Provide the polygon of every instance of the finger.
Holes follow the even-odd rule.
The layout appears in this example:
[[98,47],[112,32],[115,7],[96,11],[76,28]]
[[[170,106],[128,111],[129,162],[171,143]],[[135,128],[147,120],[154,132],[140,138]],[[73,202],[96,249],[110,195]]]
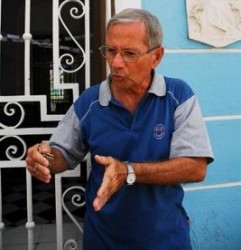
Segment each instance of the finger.
[[101,210],[102,208],[106,203],[108,199],[107,196],[105,199],[103,198],[96,197],[93,203],[93,207],[96,212],[97,210],[97,212]]
[[109,199],[110,195],[107,194],[109,193],[102,193],[102,194],[96,197],[93,202],[93,207],[95,211],[100,211],[105,204],[106,204]]
[[39,144],[37,144],[32,147],[28,149],[27,156],[26,160],[29,165],[33,165],[37,163],[47,167],[49,164],[48,160],[43,156],[40,150],[40,147],[43,147]]
[[26,166],[28,171],[35,177],[40,180],[48,183],[49,181],[50,183],[51,177],[50,171],[48,168],[49,163],[48,162],[37,150],[38,149],[38,145],[35,145],[35,146],[29,149],[28,152],[26,160]]
[[27,169],[31,174],[35,172],[36,170],[35,162],[31,159],[33,158],[28,157],[25,159],[26,163],[26,167]]
[[27,166],[28,171],[35,177],[40,180],[48,183],[49,181],[50,183],[51,178],[51,174],[49,169],[43,166],[36,163],[35,164],[31,166]]
[[42,141],[39,145],[38,143],[38,151],[42,154],[46,154],[51,153],[51,147],[49,145],[46,141]]
[[112,187],[110,179],[104,176],[102,183],[98,191],[97,190],[97,195],[93,203],[93,206],[96,211],[102,210],[101,209],[106,203],[114,192],[112,189]]

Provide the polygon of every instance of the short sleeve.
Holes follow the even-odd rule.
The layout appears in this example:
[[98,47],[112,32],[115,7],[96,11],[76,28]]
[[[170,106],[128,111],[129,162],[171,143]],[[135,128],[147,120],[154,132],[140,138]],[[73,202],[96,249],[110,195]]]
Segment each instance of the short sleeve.
[[72,105],[66,114],[61,122],[60,122],[55,131],[51,137],[49,142],[50,146],[54,147],[60,150],[68,163],[70,168],[73,168],[77,166],[84,158],[88,151],[81,139],[80,126],[80,122],[74,110],[74,106]]
[[201,112],[197,98],[194,94],[193,96],[188,99],[176,108],[174,115],[174,123],[175,128],[173,134],[171,143],[170,158],[185,157],[206,157],[209,163],[214,160],[211,146],[206,127]]

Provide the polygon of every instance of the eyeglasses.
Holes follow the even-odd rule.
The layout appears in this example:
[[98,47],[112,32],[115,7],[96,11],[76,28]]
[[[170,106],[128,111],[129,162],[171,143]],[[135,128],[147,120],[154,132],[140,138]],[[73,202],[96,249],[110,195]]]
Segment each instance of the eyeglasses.
[[108,59],[114,58],[119,52],[121,56],[125,62],[129,63],[133,63],[137,61],[139,57],[143,56],[160,47],[159,45],[155,47],[150,49],[143,53],[139,53],[139,52],[128,49],[121,50],[121,51],[111,46],[104,46],[106,45],[99,47],[99,49],[101,53],[102,56]]

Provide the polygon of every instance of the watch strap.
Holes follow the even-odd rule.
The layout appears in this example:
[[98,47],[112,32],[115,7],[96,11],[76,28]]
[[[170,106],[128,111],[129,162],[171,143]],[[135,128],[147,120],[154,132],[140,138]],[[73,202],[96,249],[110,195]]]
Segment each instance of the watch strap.
[[134,173],[135,173],[135,172],[132,165],[131,164],[127,162],[126,164],[127,168],[127,174]]

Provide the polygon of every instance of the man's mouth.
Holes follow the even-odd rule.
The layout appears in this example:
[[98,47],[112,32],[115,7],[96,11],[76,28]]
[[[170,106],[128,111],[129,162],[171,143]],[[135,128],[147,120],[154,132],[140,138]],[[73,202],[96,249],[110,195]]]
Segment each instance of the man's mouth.
[[116,73],[112,72],[111,75],[113,78],[124,78],[125,76],[125,75],[120,73]]

